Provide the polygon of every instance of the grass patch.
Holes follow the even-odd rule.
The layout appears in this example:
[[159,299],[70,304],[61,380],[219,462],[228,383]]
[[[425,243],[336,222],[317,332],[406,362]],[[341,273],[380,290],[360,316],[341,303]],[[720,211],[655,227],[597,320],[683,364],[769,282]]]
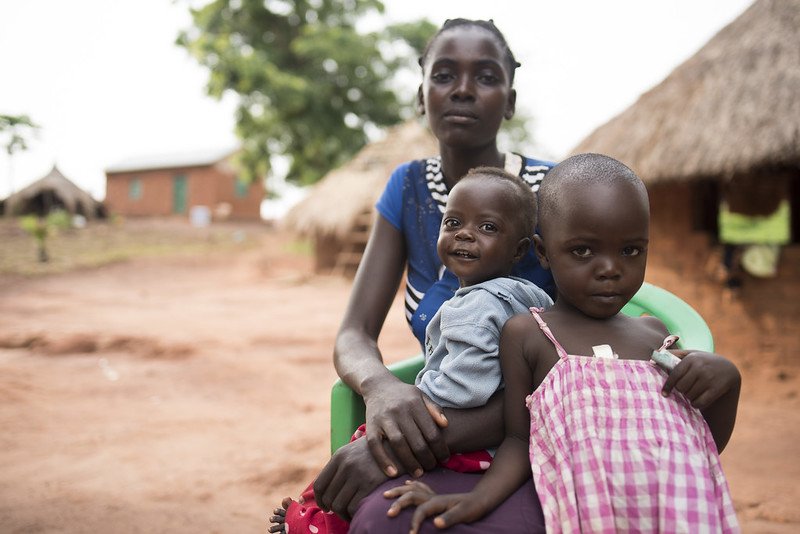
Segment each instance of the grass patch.
[[294,255],[304,256],[309,257],[314,255],[314,245],[312,240],[308,239],[295,239],[286,244],[283,248],[285,252]]
[[90,268],[140,257],[186,256],[224,253],[252,248],[259,244],[264,233],[268,231],[267,227],[258,223],[216,223],[206,228],[194,228],[185,220],[127,220],[120,222],[90,222],[85,228],[60,230],[49,235],[46,242],[49,261],[39,262],[36,240],[22,229],[15,219],[0,220],[0,274],[31,276],[60,273],[83,268]]

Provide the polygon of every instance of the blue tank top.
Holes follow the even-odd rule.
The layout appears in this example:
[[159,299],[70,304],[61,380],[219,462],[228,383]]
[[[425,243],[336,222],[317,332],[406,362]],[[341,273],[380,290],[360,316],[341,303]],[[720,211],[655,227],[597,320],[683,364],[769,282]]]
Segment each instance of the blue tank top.
[[[423,345],[426,326],[443,302],[451,298],[459,286],[457,278],[442,265],[435,249],[448,192],[441,170],[441,158],[437,156],[426,160],[417,160],[403,163],[393,172],[385,189],[376,205],[378,212],[404,235],[407,254],[407,272],[405,298],[405,313],[413,333]],[[555,164],[509,153],[506,157],[506,171],[521,176],[536,193],[546,173]],[[532,247],[526,256],[513,268],[512,275],[528,279],[546,291],[551,297],[555,297],[555,288],[550,271],[541,268]]]

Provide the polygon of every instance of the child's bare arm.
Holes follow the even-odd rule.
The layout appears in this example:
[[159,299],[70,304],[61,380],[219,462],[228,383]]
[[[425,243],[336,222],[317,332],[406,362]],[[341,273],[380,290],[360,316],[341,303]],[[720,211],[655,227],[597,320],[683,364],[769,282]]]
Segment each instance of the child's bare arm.
[[673,353],[683,359],[670,373],[664,385],[663,394],[668,395],[673,388],[684,394],[694,407],[700,409],[713,435],[718,451],[722,452],[728,442],[734,427],[738,405],[741,382],[740,373],[734,364],[720,355],[700,351],[676,350]]
[[507,321],[502,330],[499,351],[502,374],[505,382],[504,399],[504,415],[505,437],[496,454],[490,468],[473,490],[463,498],[469,506],[458,507],[453,506],[439,516],[445,525],[473,521],[482,517],[497,507],[532,476],[529,457],[530,417],[525,400],[534,388],[534,370],[531,363],[536,361],[536,340],[540,333],[529,314],[514,316]]
[[389,515],[395,515],[406,506],[417,506],[411,524],[411,533],[415,532],[426,518],[435,515],[434,524],[439,528],[446,528],[455,524],[472,522],[480,519],[499,505],[532,476],[528,455],[530,417],[525,404],[525,398],[533,388],[533,371],[528,362],[526,351],[532,350],[529,335],[532,331],[530,316],[520,315],[510,319],[503,329],[500,342],[500,358],[505,384],[505,399],[504,406],[506,435],[489,469],[470,493],[437,495],[426,486],[413,483],[409,486],[394,489],[383,494],[389,498],[400,497],[390,508]]

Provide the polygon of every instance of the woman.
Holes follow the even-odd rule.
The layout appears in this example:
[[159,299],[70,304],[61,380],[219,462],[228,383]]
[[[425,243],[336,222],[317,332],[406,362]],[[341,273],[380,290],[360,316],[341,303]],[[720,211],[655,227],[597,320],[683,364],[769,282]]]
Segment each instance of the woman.
[[[321,508],[348,519],[356,515],[350,529],[375,532],[388,504],[379,493],[375,493],[384,511],[362,519],[355,513],[361,500],[387,479],[409,472],[440,491],[468,491],[480,475],[463,474],[436,468],[453,451],[470,451],[496,446],[502,439],[502,399],[495,395],[486,406],[467,410],[443,410],[428,400],[415,386],[402,383],[387,370],[377,346],[378,335],[406,270],[406,311],[412,330],[422,343],[426,323],[459,286],[454,275],[441,267],[435,248],[447,193],[472,168],[482,166],[503,168],[523,178],[535,190],[552,163],[498,151],[496,139],[501,123],[514,116],[516,97],[512,79],[518,65],[501,32],[490,21],[448,20],[428,44],[420,60],[424,80],[418,92],[418,106],[439,142],[440,156],[402,164],[393,174],[377,206],[378,213],[335,345],[334,362],[340,378],[365,399],[367,436],[340,448],[321,472],[310,491],[303,495],[305,508],[313,497]],[[532,528],[542,523],[541,511],[531,483],[485,520],[483,531],[503,531],[497,517],[513,528],[523,521]],[[552,291],[552,279],[530,252],[511,273]],[[276,509],[275,532],[283,529],[281,516],[298,513],[299,503],[286,499],[283,510]],[[511,515],[509,506],[519,512]]]

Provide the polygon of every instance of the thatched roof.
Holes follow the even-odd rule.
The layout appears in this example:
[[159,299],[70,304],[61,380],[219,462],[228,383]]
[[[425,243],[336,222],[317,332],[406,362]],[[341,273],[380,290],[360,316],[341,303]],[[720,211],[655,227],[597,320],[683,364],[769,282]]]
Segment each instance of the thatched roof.
[[629,165],[648,183],[669,180],[685,180],[697,177],[715,177],[725,180],[738,173],[745,173],[763,166],[771,168],[796,167],[800,161],[800,2],[793,0],[758,0],[739,17],[719,32],[692,57],[678,67],[662,82],[641,96],[635,104],[596,130],[570,152],[597,152],[612,155]]
[[383,190],[392,171],[400,164],[409,160],[428,157],[438,153],[438,144],[430,132],[415,119],[388,130],[385,138],[367,145],[347,164],[330,172],[318,182],[304,200],[293,207],[286,215],[284,223],[302,235],[312,236],[325,235],[343,239],[361,213],[372,208]]
[[5,214],[10,216],[31,213],[43,215],[54,209],[61,208],[72,214],[81,214],[90,219],[104,215],[102,205],[87,192],[80,188],[67,178],[55,166],[47,175],[8,197],[5,201]]

